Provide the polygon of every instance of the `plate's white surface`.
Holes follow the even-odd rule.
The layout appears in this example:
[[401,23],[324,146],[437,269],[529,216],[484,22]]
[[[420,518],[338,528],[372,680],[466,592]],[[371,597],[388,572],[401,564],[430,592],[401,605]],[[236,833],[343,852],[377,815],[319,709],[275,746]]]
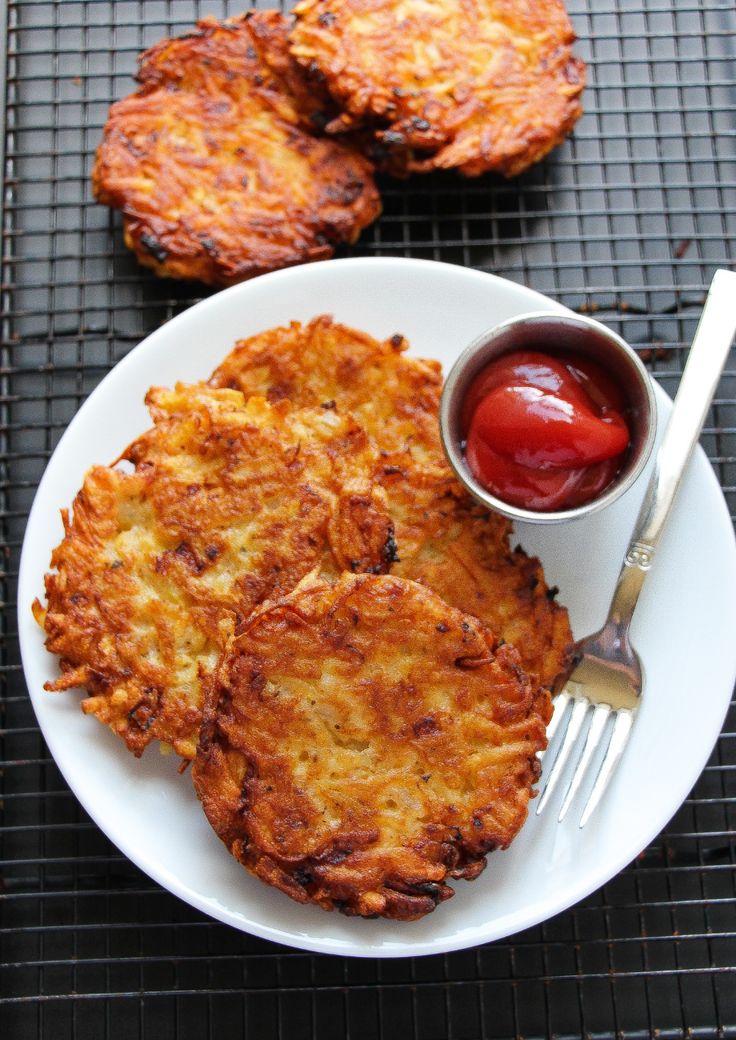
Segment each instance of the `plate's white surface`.
[[[71,503],[89,465],[110,462],[149,422],[142,401],[148,386],[205,378],[238,339],[278,324],[326,313],[382,338],[399,331],[409,337],[414,354],[440,359],[446,368],[468,342],[500,320],[556,304],[514,283],[455,266],[399,259],[331,261],[278,272],[229,289],[195,306],[147,338],[112,371],[81,408],[55,452],[37,492],[26,533],[19,578],[19,626],[24,667],[35,712],[55,760],[86,810],[122,852],[164,887],[217,919],[262,937],[305,949],[361,956],[401,956],[443,952],[499,938],[542,921],[588,895],[633,859],[670,819],[700,774],[720,731],[736,673],[736,550],[730,519],[714,474],[701,450],[696,453],[636,615],[633,634],[646,670],[646,693],[628,749],[601,807],[582,832],[575,811],[559,826],[554,803],[542,817],[531,816],[510,850],[492,855],[486,872],[473,884],[458,882],[455,897],[419,923],[353,920],[297,904],[246,874],[219,842],[200,809],[187,774],[177,775],[177,762],[149,748],[142,760],[134,759],[108,730],[80,713],[77,694],[47,694],[41,688],[58,670],[31,615],[30,602],[41,593],[51,550],[63,537],[58,509]],[[642,481],[609,510],[569,525],[517,528],[518,541],[543,559],[549,583],[560,585],[560,600],[568,606],[576,637],[600,625],[643,492]],[[659,410],[669,411],[667,396],[658,389]]]

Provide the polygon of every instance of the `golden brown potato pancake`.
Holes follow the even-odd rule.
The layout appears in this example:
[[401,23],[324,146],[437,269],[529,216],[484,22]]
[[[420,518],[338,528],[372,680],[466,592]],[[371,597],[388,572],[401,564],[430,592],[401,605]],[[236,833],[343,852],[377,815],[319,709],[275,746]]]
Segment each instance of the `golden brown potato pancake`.
[[487,852],[507,846],[525,820],[551,710],[550,699],[529,681],[513,648],[496,646],[490,633],[476,619],[452,608],[424,586],[389,576],[344,575],[334,584],[309,576],[289,595],[262,606],[224,656],[208,696],[193,778],[210,823],[231,852],[252,873],[297,900],[350,914],[412,920],[423,916],[453,894],[447,879],[476,877],[485,866]]
[[[540,560],[527,555],[520,547],[510,548],[511,525],[478,505],[466,495],[459,498],[451,487],[435,485],[402,490],[399,511],[392,509],[396,532],[398,561],[391,568],[391,573],[426,584],[451,605],[477,617],[497,636],[518,649],[524,669],[546,689],[556,692],[565,680],[572,661],[573,643],[567,611],[556,602],[557,589],[548,587]],[[395,503],[390,488],[386,487],[390,503]]]
[[152,389],[147,398],[155,425],[122,454],[134,472],[115,466],[96,466],[88,473],[70,515],[64,512],[65,537],[53,553],[46,581],[47,611],[37,603],[33,609],[46,631],[48,649],[60,657],[62,674],[48,689],[86,688],[83,709],[111,727],[138,756],[152,740],[164,741],[186,760],[194,755],[201,717],[202,687],[227,639],[265,597],[290,591],[307,572],[327,559],[332,569],[386,570],[393,556],[392,528],[381,491],[352,476],[372,469],[372,450],[364,433],[351,419],[323,409],[293,410],[285,400],[272,406],[262,398],[245,399],[237,391],[181,386],[173,390]]
[[160,275],[197,280],[214,285],[229,285],[276,268],[331,257],[335,244],[353,241],[381,212],[371,164],[351,146],[315,135],[312,122],[321,115],[323,100],[288,54],[286,36],[289,20],[275,11],[250,13],[224,23],[204,18],[190,34],[160,42],[141,55],[137,92],[112,105],[92,175],[94,193],[99,201],[123,211],[125,240],[140,262]]
[[561,0],[338,0],[301,0],[294,10],[297,20],[291,33],[292,53],[307,69],[316,70],[344,112],[328,127],[335,132],[364,124],[376,126],[378,138],[386,148],[406,156],[406,172],[452,167],[471,177],[490,170],[512,177],[539,160],[566,137],[582,112],[579,97],[584,87],[585,67],[570,51],[575,35]]
[[289,399],[297,405],[330,405],[341,415],[353,414],[378,448],[378,466],[373,475],[386,491],[395,528],[398,560],[391,571],[430,586],[454,606],[478,617],[497,635],[518,646],[525,669],[550,689],[557,686],[569,667],[572,644],[567,612],[554,601],[554,591],[546,586],[540,561],[510,547],[511,525],[503,518],[477,507],[461,489],[448,467],[440,444],[438,414],[441,385],[440,364],[405,355],[408,344],[400,334],[381,342],[322,316],[305,325],[298,323],[267,331],[241,342],[214,372],[210,383],[268,396],[271,400]]
[[370,435],[380,451],[380,469],[406,464],[449,473],[440,441],[437,418],[442,382],[440,365],[436,362],[406,356],[407,342],[399,333],[384,341],[333,321],[329,316],[319,316],[307,324],[292,322],[287,326],[270,329],[239,342],[211,376],[210,386],[238,389],[246,396],[259,393],[272,401],[287,399],[304,406],[334,408],[341,414],[351,414]]

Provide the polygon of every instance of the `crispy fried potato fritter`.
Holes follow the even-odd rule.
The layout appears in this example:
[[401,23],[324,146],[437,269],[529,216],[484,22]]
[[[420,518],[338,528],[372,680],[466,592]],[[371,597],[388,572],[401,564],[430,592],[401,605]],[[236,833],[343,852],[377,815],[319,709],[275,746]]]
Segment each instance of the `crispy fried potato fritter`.
[[288,55],[286,34],[289,21],[276,11],[251,13],[224,23],[204,18],[193,33],[160,42],[141,55],[137,92],[112,105],[92,175],[94,193],[99,201],[123,211],[125,240],[142,264],[165,276],[197,280],[214,285],[229,285],[273,269],[332,256],[334,244],[353,241],[381,212],[371,164],[348,145],[313,134],[324,101]]
[[473,504],[451,473],[440,444],[438,413],[442,379],[439,364],[405,355],[407,340],[397,335],[383,343],[322,316],[305,326],[295,322],[287,327],[269,330],[240,343],[211,376],[211,385],[266,395],[271,400],[289,399],[297,405],[328,405],[342,415],[354,414],[377,447],[378,465],[373,475],[386,492],[395,531],[397,560],[391,572],[422,582],[440,594],[451,605],[478,617],[498,636],[518,647],[524,667],[547,688],[555,688],[568,670],[573,641],[566,611],[554,601],[554,594],[546,586],[540,561],[509,545],[510,522]]
[[288,326],[267,330],[240,342],[212,374],[209,385],[237,389],[246,395],[260,394],[272,401],[287,399],[302,406],[333,408],[343,415],[351,414],[370,435],[380,452],[380,468],[406,464],[445,471],[446,463],[439,437],[437,418],[442,383],[440,363],[406,356],[408,342],[398,333],[382,343],[367,334],[332,321],[329,316],[320,316],[305,325],[294,321]]
[[207,699],[201,740],[193,770],[194,783],[210,822],[227,847],[248,870],[300,902],[357,915],[412,920],[423,916],[453,894],[447,879],[476,877],[484,868],[488,851],[507,847],[525,819],[551,708],[549,697],[537,698],[513,648],[496,647],[489,632],[475,619],[452,608],[423,586],[395,578],[343,575],[335,585],[309,576],[290,595],[262,607],[225,654]]
[[415,488],[403,496],[401,513],[393,515],[397,534],[398,560],[391,569],[393,574],[420,582],[432,589],[449,604],[477,617],[500,638],[518,649],[524,669],[546,690],[556,692],[567,676],[572,661],[573,643],[567,611],[556,602],[557,588],[548,588],[540,560],[527,555],[520,547],[510,548],[511,524],[478,505],[467,496],[457,497],[453,488],[439,486]]
[[296,24],[291,33],[292,53],[308,69],[317,69],[344,112],[328,127],[335,132],[361,125],[377,126],[377,136],[386,148],[406,155],[406,172],[452,167],[471,177],[490,170],[512,177],[539,160],[566,137],[582,112],[579,98],[585,82],[585,65],[570,52],[575,35],[561,0],[303,0],[295,6]]
[[122,454],[135,471],[97,465],[88,474],[70,515],[64,513],[65,537],[53,554],[46,581],[47,611],[37,603],[34,611],[46,629],[48,650],[60,656],[62,674],[48,689],[87,688],[83,709],[108,724],[137,756],[155,738],[171,746],[185,759],[194,755],[201,717],[202,688],[227,640],[266,597],[290,591],[307,572],[327,560],[331,569],[386,571],[393,556],[393,531],[382,491],[359,477],[373,467],[373,451],[363,431],[350,418],[322,409],[293,410],[285,400],[272,406],[260,397],[245,401],[240,392],[179,385],[175,390],[153,389],[147,397],[155,425]]

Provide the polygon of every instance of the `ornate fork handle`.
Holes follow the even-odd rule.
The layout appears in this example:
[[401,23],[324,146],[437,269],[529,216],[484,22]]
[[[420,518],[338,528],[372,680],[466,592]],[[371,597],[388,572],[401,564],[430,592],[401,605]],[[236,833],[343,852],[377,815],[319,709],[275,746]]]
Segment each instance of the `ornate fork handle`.
[[714,275],[704,310],[693,340],[668,425],[656,456],[654,470],[641,507],[617,583],[605,628],[611,623],[628,628],[646,577],[652,565],[658,545],[687,465],[697,443],[731,346],[736,324],[736,271],[720,269]]

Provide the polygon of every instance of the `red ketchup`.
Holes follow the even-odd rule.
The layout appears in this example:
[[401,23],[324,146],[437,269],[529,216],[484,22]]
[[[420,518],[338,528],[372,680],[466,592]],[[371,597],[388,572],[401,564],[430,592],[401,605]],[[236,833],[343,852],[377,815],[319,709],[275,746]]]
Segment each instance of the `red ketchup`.
[[466,438],[466,459],[475,478],[495,496],[512,505],[536,511],[556,511],[572,508],[594,499],[612,482],[624,462],[631,437],[624,416],[626,403],[619,387],[598,365],[579,355],[549,355],[535,351],[520,351],[501,356],[489,364],[473,382],[464,404],[463,421]]

